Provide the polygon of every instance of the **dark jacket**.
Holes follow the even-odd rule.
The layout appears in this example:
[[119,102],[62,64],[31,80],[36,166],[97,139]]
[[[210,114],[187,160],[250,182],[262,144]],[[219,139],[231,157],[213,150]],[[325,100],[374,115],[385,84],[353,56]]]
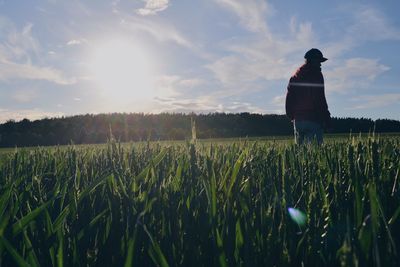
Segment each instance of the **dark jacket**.
[[325,126],[328,126],[330,122],[330,117],[324,91],[324,80],[319,66],[313,66],[307,63],[302,65],[290,79],[287,89],[286,102],[286,115],[292,120],[308,120],[313,121]]

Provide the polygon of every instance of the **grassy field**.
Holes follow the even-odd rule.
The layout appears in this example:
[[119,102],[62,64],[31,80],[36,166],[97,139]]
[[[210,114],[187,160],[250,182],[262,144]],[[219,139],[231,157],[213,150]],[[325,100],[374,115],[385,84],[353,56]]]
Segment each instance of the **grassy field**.
[[400,220],[399,174],[400,170],[400,138],[396,136],[358,136],[350,138],[346,136],[328,136],[324,145],[297,146],[288,138],[274,140],[259,138],[236,140],[202,140],[194,144],[187,142],[148,142],[118,145],[114,140],[104,145],[69,146],[0,150],[0,266],[252,266],[399,266]]

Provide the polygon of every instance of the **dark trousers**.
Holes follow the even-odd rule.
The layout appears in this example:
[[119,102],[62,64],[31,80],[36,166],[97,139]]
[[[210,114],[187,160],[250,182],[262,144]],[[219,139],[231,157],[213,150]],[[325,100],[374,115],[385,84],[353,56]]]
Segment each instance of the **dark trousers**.
[[323,130],[320,124],[316,122],[305,120],[301,120],[297,121],[295,120],[293,124],[294,124],[294,130],[295,140],[296,144],[303,144],[304,142],[309,143],[313,142],[315,140],[320,145],[323,141]]

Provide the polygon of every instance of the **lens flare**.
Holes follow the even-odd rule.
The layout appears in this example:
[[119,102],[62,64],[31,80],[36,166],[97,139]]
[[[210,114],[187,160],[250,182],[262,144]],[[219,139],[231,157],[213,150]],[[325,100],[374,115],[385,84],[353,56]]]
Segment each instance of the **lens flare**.
[[307,217],[304,212],[301,211],[297,209],[293,208],[288,208],[288,210],[290,218],[300,226],[304,226],[306,222],[307,218]]

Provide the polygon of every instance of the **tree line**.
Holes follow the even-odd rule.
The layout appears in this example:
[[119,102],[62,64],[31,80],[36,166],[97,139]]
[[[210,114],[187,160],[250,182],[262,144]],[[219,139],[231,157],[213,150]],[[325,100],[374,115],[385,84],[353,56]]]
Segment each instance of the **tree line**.
[[[151,140],[182,140],[191,138],[192,133],[191,120],[195,120],[197,137],[201,139],[210,138],[220,138],[292,135],[293,131],[292,125],[286,115],[238,113],[185,114],[179,113],[144,114],[143,113],[113,113],[96,115],[90,114],[56,118],[48,118],[32,121],[25,119],[18,122],[11,120],[0,125],[0,147],[57,145],[103,143],[107,141],[111,133],[120,142]],[[378,133],[391,132],[400,132],[400,121],[384,119],[373,120],[366,118],[332,118],[332,133],[345,133],[374,132]]]

